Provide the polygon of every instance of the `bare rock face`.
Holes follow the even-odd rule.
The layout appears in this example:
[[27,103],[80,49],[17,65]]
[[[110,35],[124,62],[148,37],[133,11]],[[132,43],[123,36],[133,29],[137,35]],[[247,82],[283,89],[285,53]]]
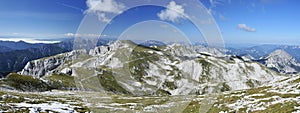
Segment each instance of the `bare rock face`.
[[[69,53],[64,53],[50,57],[31,61],[26,64],[26,65],[19,74],[24,75],[31,75],[31,76],[39,78],[45,76],[45,75],[49,75],[55,72],[60,72],[58,71],[63,65],[67,65],[67,61],[71,63],[72,59],[76,58],[78,55],[83,54],[86,52],[83,50],[75,50],[77,51],[67,52]],[[61,72],[63,73],[66,74],[73,72],[69,72],[72,70],[65,70]]]
[[54,73],[62,73],[71,75],[77,77],[80,81],[82,86],[86,86],[85,89],[98,91],[103,90],[115,93],[122,93],[138,95],[176,95],[199,94],[245,89],[259,86],[281,77],[277,73],[256,62],[242,60],[243,58],[236,56],[224,55],[216,49],[199,46],[194,47],[177,44],[159,47],[148,47],[135,44],[129,41],[117,41],[106,46],[100,46],[88,51],[88,55],[85,51],[74,51],[57,55],[52,57],[36,60],[29,62],[21,72],[22,75],[30,75],[36,77],[40,77]]
[[63,73],[69,75],[73,74],[72,73],[72,69],[69,67],[73,62],[72,60],[79,58],[77,57],[81,57],[84,55],[89,57],[94,56],[104,55],[105,54],[118,48],[125,47],[127,47],[126,43],[124,43],[121,41],[117,41],[115,42],[108,45],[110,46],[100,46],[93,49],[89,50],[89,53],[86,53],[86,50],[76,50],[66,53],[64,53],[50,57],[34,60],[27,63],[26,65],[19,74],[24,75],[30,75],[34,77],[38,77],[38,78],[42,77],[46,75],[50,75],[53,73]]

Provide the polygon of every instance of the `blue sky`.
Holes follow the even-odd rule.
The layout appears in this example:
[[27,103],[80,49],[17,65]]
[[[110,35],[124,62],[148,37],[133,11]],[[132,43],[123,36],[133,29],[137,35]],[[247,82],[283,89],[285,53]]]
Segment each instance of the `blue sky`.
[[[119,34],[136,22],[144,20],[157,20],[164,21],[176,27],[186,34],[193,41],[200,37],[201,33],[197,32],[191,22],[179,15],[167,16],[168,12],[162,13],[162,11],[166,8],[153,6],[144,6],[120,12],[125,6],[120,5],[114,9],[92,9],[89,5],[86,0],[0,0],[0,36],[4,38],[9,38],[13,37],[18,38],[62,38],[74,35],[82,20],[86,13],[104,14],[96,11],[101,11],[118,14],[119,16],[115,18],[110,27],[105,30],[105,34],[112,37]],[[268,43],[291,44],[300,44],[300,40],[298,40],[300,36],[299,30],[300,28],[300,14],[297,12],[300,11],[300,1],[296,0],[200,0],[214,18],[222,34],[225,43]],[[186,12],[190,8],[183,5],[177,10],[184,12],[180,9],[185,9]],[[105,20],[105,16],[102,15],[100,19]],[[103,0],[107,2],[111,0]],[[181,4],[174,4],[178,6]]]
[[[10,37],[10,36],[21,37],[23,36],[28,37],[32,37],[37,38],[47,36],[51,37],[59,34],[63,34],[69,32],[74,32],[77,28],[83,16],[81,9],[85,9],[86,5],[84,0],[0,0],[0,35]],[[72,6],[77,7],[80,9],[75,9],[67,6]]]

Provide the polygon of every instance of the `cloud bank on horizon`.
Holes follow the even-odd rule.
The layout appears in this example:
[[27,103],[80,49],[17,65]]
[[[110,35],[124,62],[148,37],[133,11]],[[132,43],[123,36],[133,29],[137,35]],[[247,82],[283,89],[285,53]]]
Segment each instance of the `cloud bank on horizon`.
[[35,39],[21,38],[0,38],[0,41],[5,41],[18,42],[23,41],[27,43],[34,44],[44,43],[45,44],[53,44],[61,42],[62,41],[51,41],[41,40]]

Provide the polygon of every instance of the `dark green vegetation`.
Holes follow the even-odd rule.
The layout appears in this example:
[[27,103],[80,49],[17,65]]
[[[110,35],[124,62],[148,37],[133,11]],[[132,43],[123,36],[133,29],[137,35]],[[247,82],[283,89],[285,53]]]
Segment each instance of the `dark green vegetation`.
[[44,79],[49,81],[47,83],[51,88],[52,89],[67,90],[71,90],[76,89],[76,84],[74,80],[74,77],[72,76],[60,73],[61,74],[53,74],[50,76],[45,76]]
[[291,82],[292,83],[300,83],[300,78],[297,79]]
[[34,78],[30,76],[24,76],[14,73],[9,74],[6,78],[6,79],[3,80],[6,84],[18,90],[25,91],[46,91],[51,90],[51,88],[48,84],[37,78]]
[[135,79],[140,82],[143,82],[142,77],[147,74],[145,70],[149,69],[149,63],[146,62],[153,62],[159,60],[159,56],[156,54],[151,54],[145,51],[152,50],[154,49],[142,46],[136,46],[132,52],[129,61],[130,59],[129,68],[134,78]]
[[225,83],[222,83],[222,87],[221,90],[222,92],[229,91],[231,90],[230,86]]
[[16,90],[33,92],[38,91],[38,92],[43,91],[48,91],[56,89],[61,90],[69,90],[76,89],[76,85],[74,79],[74,77],[68,75],[62,74],[54,74],[50,76],[45,76],[45,77],[41,79],[37,78],[33,78],[32,76],[20,75],[16,73],[10,73],[6,78],[1,80],[0,83],[0,85],[12,88],[12,89],[16,89]]
[[103,74],[99,74],[98,77],[99,77],[99,81],[102,87],[107,91],[112,92],[116,94],[129,94],[131,93],[126,90],[121,86],[120,85],[116,80],[112,74],[112,72],[111,71],[103,70]]
[[209,82],[210,81],[210,77],[211,73],[210,75],[210,69],[212,65],[212,64],[205,60],[205,59],[202,58],[197,61],[202,64],[203,67],[202,68],[203,70],[201,74],[202,77],[200,78],[200,82],[203,83]]

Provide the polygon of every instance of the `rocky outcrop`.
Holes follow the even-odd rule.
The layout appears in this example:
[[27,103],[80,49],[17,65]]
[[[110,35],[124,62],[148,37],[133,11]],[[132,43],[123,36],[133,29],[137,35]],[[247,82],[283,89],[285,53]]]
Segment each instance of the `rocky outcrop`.
[[[42,77],[46,75],[50,75],[53,73],[63,73],[69,75],[73,74],[72,73],[72,69],[69,67],[75,62],[80,62],[80,58],[96,56],[103,55],[118,48],[124,47],[126,48],[128,43],[123,43],[129,41],[117,41],[113,43],[108,44],[110,45],[108,46],[100,46],[93,49],[90,49],[88,53],[84,50],[76,50],[69,52],[60,54],[53,56],[35,60],[28,62],[19,74],[24,75],[29,75],[35,77]],[[99,59],[98,59],[98,60],[102,61]]]
[[37,78],[47,75],[49,75],[55,72],[61,72],[67,74],[68,74],[72,73],[70,69],[67,69],[67,68],[61,71],[57,70],[64,65],[67,65],[67,62],[72,62],[72,59],[76,59],[77,56],[81,54],[85,54],[85,51],[83,50],[76,50],[74,51],[57,55],[49,57],[36,60],[31,61],[26,64],[26,65],[19,74],[24,75],[29,75],[35,77],[39,77]]

